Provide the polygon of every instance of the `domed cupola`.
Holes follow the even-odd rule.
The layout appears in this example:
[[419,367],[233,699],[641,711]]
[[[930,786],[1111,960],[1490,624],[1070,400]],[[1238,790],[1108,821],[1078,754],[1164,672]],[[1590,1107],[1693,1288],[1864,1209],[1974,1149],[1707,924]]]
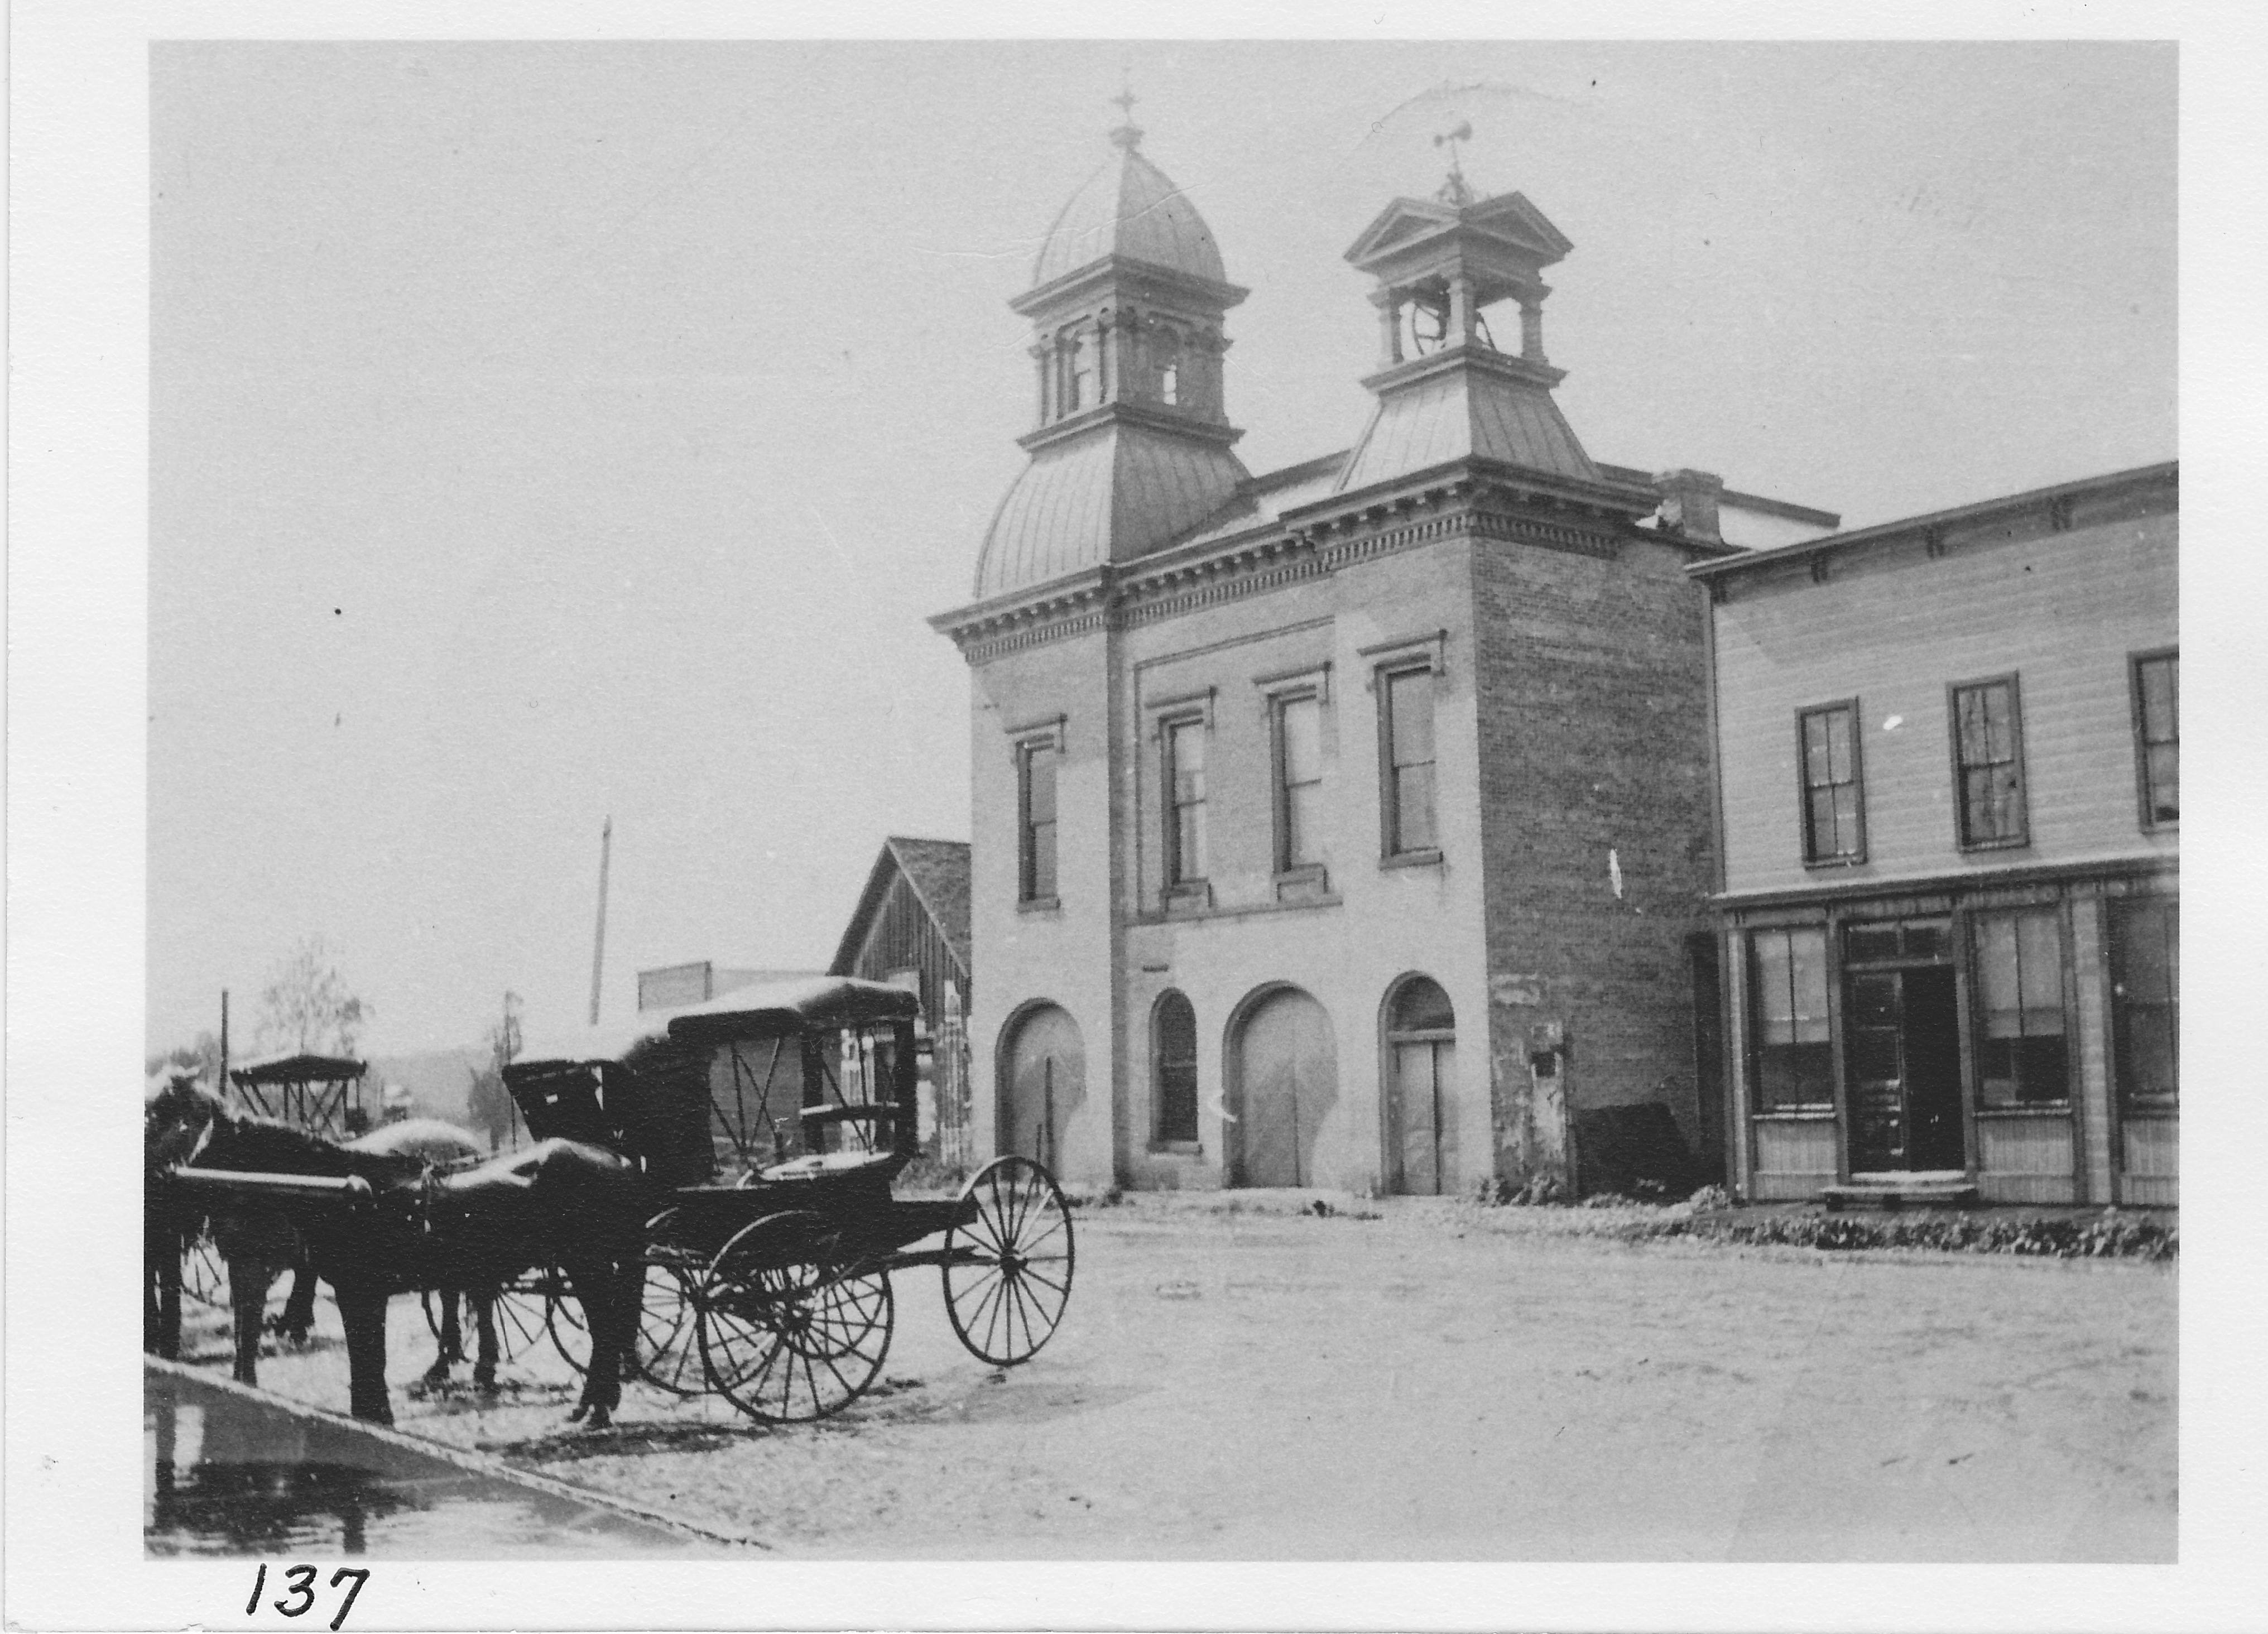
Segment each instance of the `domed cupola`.
[[1034,323],[1038,427],[1019,441],[1033,457],[996,514],[981,554],[974,592],[980,600],[1013,593],[1103,563],[1142,556],[1188,532],[1228,501],[1248,474],[1231,449],[1241,434],[1226,422],[1223,394],[1224,316],[1248,291],[1226,282],[1218,247],[1193,204],[1140,151],[1141,131],[1125,121],[1108,135],[1116,152],[1058,213],[1035,263],[1033,286],[1010,305]]

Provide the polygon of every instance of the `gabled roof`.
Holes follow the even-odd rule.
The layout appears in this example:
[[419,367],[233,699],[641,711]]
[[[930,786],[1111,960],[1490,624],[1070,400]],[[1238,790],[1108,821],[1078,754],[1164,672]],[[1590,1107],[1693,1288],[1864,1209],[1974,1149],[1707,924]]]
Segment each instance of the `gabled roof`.
[[966,979],[971,968],[970,902],[970,845],[965,842],[891,836],[884,842],[829,968],[832,975],[849,975],[894,877],[902,873],[922,903]]
[[1499,195],[1462,208],[1440,201],[1397,197],[1368,225],[1344,255],[1349,262],[1366,269],[1380,260],[1462,230],[1496,242],[1533,268],[1560,261],[1574,247],[1521,193]]

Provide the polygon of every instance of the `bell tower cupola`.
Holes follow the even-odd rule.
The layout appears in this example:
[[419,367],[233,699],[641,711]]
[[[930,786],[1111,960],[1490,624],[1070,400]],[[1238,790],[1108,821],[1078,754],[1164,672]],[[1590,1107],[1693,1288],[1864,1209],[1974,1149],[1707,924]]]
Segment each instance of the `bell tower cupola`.
[[1228,423],[1224,386],[1225,316],[1248,291],[1228,282],[1213,236],[1189,199],[1143,152],[1130,92],[1116,99],[1125,117],[1108,134],[1112,154],[1059,211],[1036,256],[1031,286],[1009,305],[1033,325],[1035,428],[1018,440],[1033,459],[997,512],[980,558],[976,592],[981,600],[1015,593],[1103,563],[1123,561],[1167,544],[1222,505],[1248,475],[1231,449],[1241,433]]
[[1345,492],[1456,460],[1472,457],[1538,475],[1595,485],[1602,479],[1551,395],[1564,375],[1544,356],[1543,305],[1550,291],[1540,275],[1572,250],[1572,243],[1521,193],[1477,197],[1462,172],[1455,145],[1471,136],[1468,124],[1435,138],[1452,150],[1447,180],[1431,199],[1396,198],[1346,252],[1346,260],[1373,278],[1380,338],[1379,370],[1362,382],[1379,400],[1370,422],[1341,472],[1338,488]]

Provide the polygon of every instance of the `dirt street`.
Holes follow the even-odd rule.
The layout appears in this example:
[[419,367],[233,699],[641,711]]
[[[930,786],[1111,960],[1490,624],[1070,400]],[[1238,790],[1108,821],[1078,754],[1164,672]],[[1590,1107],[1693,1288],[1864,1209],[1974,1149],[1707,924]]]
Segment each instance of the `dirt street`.
[[[1340,1200],[1334,1217],[1297,1214],[1282,1194],[1243,1203],[1155,1196],[1079,1211],[1078,1286],[1063,1330],[1029,1365],[1000,1375],[959,1349],[931,1273],[900,1278],[897,1335],[880,1388],[837,1422],[767,1432],[722,1406],[629,1386],[619,1427],[599,1436],[569,1433],[570,1374],[556,1356],[537,1351],[491,1403],[462,1388],[416,1401],[405,1387],[432,1354],[416,1301],[395,1302],[392,1373],[400,1425],[757,1538],[786,1554],[869,1557],[1778,1560],[2171,1560],[2176,1517],[2176,1273],[2144,1264],[1611,1242],[1600,1213]],[[346,1401],[345,1356],[328,1300],[315,1344],[263,1364],[262,1385],[340,1410]],[[195,1331],[195,1355],[218,1360],[217,1322]]]

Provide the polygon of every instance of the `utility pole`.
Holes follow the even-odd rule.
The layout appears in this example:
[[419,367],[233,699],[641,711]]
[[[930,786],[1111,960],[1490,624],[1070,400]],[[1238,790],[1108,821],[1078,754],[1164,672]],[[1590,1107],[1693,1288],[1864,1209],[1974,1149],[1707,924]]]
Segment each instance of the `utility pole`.
[[611,818],[608,814],[602,828],[601,851],[589,1019],[590,1026],[597,1027],[600,1018],[608,873],[611,846]]
[[225,1103],[227,1096],[228,1084],[229,1041],[229,990],[224,988],[221,992],[219,1081],[214,1086],[216,1093]]

